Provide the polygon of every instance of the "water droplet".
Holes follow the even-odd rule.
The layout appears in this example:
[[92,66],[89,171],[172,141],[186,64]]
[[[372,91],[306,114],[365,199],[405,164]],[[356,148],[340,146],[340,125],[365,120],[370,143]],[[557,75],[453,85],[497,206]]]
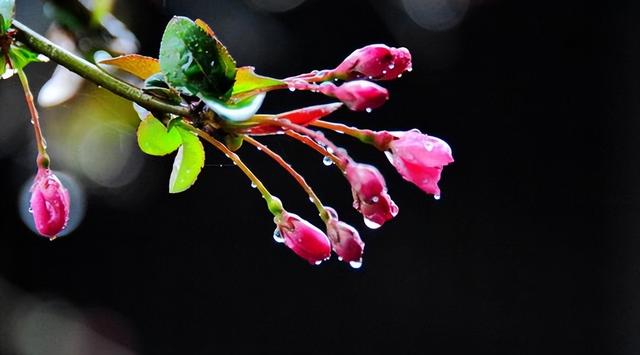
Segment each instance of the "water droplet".
[[362,264],[363,264],[362,261],[350,261],[349,264],[352,268],[357,269],[361,268]]
[[257,149],[259,151],[263,150],[262,149],[262,147],[258,146]]
[[326,166],[331,166],[333,163],[333,161],[327,156],[326,155],[323,159],[323,164]]
[[312,203],[314,203],[314,199],[311,197],[309,197],[309,201]]
[[341,261],[343,261],[343,258],[340,256],[338,256],[338,260]]
[[375,203],[373,204],[377,203],[379,200],[379,196],[375,196],[371,199],[372,203]]
[[401,78],[402,76],[402,74],[398,74],[397,78]]
[[214,67],[216,63],[215,60],[213,61],[211,61],[210,66]]
[[369,228],[372,229],[377,229],[381,227],[381,224],[379,224],[365,217],[364,220],[365,225]]
[[279,229],[277,227],[274,231],[273,236],[274,241],[275,241],[278,243],[284,243],[285,239],[282,236]]
[[368,79],[372,80],[373,78],[373,76],[368,76]]
[[29,213],[33,213],[33,209],[30,207],[29,206],[28,211]]
[[291,86],[290,88],[289,86],[289,91],[293,92],[296,91],[295,87]]
[[372,112],[372,108],[368,107],[364,110],[368,113],[371,113]]
[[391,71],[393,69],[395,68],[395,64],[393,62],[389,64],[388,67]]
[[431,142],[427,142],[423,144],[425,145],[424,146],[426,150],[430,152],[433,151],[434,147],[433,143]]
[[441,195],[440,194],[436,194],[433,196],[435,200],[439,200],[441,199]]
[[334,152],[334,151],[331,147],[327,147],[326,149],[328,153],[333,154]]
[[382,72],[383,75],[387,74],[387,72],[388,71],[384,70]]
[[410,67],[405,70],[408,72],[412,72],[413,69]]
[[233,161],[233,165],[237,165],[237,162],[235,161]]
[[253,182],[251,182],[251,188],[255,188],[258,186]]
[[322,260],[318,260],[320,261],[317,261],[314,263],[316,266],[321,264],[322,262]]

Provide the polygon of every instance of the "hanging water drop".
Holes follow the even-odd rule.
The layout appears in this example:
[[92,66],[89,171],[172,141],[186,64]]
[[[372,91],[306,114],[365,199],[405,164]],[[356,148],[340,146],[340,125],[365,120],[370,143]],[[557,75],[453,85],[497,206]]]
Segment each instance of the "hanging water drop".
[[293,92],[296,91],[295,87],[291,86],[289,87],[289,91]]
[[262,147],[258,146],[257,149],[258,151],[262,151]]
[[330,157],[326,156],[323,159],[323,164],[326,166],[330,166],[334,163],[333,162]]
[[255,188],[258,186],[253,182],[251,182],[251,188]]
[[362,261],[350,261],[349,264],[352,268],[357,269],[361,268],[362,264],[363,264]]
[[277,227],[274,231],[273,236],[274,241],[275,241],[278,243],[284,243],[285,240],[284,239],[281,234],[279,229]]
[[320,260],[318,261],[317,261],[313,264],[317,266],[321,264],[323,262]]
[[368,113],[371,113],[372,112],[372,108],[368,107],[364,110]]
[[402,74],[398,74],[397,78],[401,78],[402,76]]
[[435,200],[439,200],[441,199],[441,195],[440,194],[436,194],[433,196]]
[[372,229],[377,229],[381,227],[381,224],[379,224],[365,217],[364,220],[365,225],[369,228]]

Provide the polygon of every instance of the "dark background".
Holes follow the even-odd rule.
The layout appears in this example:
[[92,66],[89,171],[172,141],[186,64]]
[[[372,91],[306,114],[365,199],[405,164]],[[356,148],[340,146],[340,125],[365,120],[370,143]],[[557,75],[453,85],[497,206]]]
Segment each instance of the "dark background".
[[[341,111],[332,118],[362,127],[394,130],[416,128],[446,140],[452,147],[456,163],[446,168],[440,185],[444,196],[439,202],[402,180],[381,154],[341,136],[332,136],[357,159],[380,166],[401,213],[380,230],[368,230],[351,206],[350,190],[335,169],[323,166],[320,157],[280,136],[264,140],[302,170],[324,201],[338,209],[343,219],[357,227],[367,244],[363,268],[355,270],[334,259],[315,268],[270,238],[274,226],[262,200],[248,181],[214,150],[208,150],[207,165],[194,188],[175,196],[165,192],[172,159],[147,157],[136,181],[110,192],[89,186],[86,219],[71,235],[53,243],[32,234],[20,221],[16,205],[19,187],[33,174],[30,128],[16,81],[2,83],[3,122],[21,121],[11,154],[0,155],[0,278],[0,330],[7,354],[98,354],[104,346],[81,337],[50,319],[71,319],[128,351],[140,354],[279,353],[564,354],[637,354],[640,350],[639,272],[638,125],[640,110],[640,2],[596,2],[473,1],[461,22],[446,31],[433,31],[416,26],[395,1],[307,1],[291,11],[272,14],[237,1],[118,4],[117,12],[141,39],[142,53],[156,56],[160,35],[171,14],[207,20],[242,65],[255,65],[258,72],[279,77],[334,66],[356,47],[379,42],[411,48],[415,71],[387,84],[392,100],[371,114]],[[240,152],[289,209],[319,224],[304,194],[271,162],[246,147]],[[327,99],[308,94],[283,92],[268,96],[263,112],[280,112]],[[47,28],[38,3],[18,2],[19,19],[41,30]],[[29,67],[35,88],[47,79],[52,64]],[[33,319],[36,325],[25,326],[25,319]]]

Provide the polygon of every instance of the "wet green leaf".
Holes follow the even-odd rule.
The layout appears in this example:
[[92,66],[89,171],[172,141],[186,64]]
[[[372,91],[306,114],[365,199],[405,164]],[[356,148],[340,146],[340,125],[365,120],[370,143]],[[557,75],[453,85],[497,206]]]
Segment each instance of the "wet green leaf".
[[182,139],[182,143],[175,158],[169,184],[169,193],[177,193],[185,191],[194,184],[204,164],[205,158],[204,148],[199,138],[194,133],[180,125],[176,125],[173,129],[179,133]]
[[39,55],[24,47],[13,44],[10,48],[9,53],[9,57],[11,61],[12,65],[15,70],[21,70],[25,68],[28,64],[36,62],[47,62],[49,59],[42,55]]
[[237,69],[236,80],[233,87],[232,96],[234,96],[255,90],[284,85],[286,82],[272,78],[255,74],[254,67],[246,66]]
[[257,95],[249,97],[235,104],[231,104],[212,98],[199,95],[205,104],[215,112],[222,118],[228,121],[237,122],[245,121],[249,119],[258,111],[262,104],[266,93],[262,93]]
[[0,55],[0,76],[1,76],[5,73],[6,69],[6,64],[4,56]]
[[157,119],[153,115],[149,114],[139,125],[137,132],[138,145],[143,152],[150,155],[161,156],[168,154],[178,149],[182,143],[182,139],[178,131],[174,129],[169,130]]
[[224,101],[230,96],[235,78],[236,69],[234,61],[219,41],[204,29],[186,17],[174,17],[167,26],[163,35],[160,50],[160,66],[167,79],[168,83],[175,88],[187,94],[195,96],[200,95]]
[[15,11],[15,0],[0,0],[0,16],[2,17],[2,21],[0,23],[0,32],[4,33],[10,28],[13,18]]

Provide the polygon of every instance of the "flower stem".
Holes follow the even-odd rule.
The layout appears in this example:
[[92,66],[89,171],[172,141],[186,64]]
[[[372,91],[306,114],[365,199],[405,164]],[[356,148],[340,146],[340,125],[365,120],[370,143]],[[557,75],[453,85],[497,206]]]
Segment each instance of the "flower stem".
[[142,106],[152,111],[158,111],[175,114],[184,117],[193,116],[188,107],[170,104],[160,100],[125,82],[116,78],[101,70],[93,64],[77,56],[53,43],[17,20],[13,20],[13,26],[18,29],[17,38],[22,42],[37,52],[45,55],[54,61],[90,81],[124,98],[137,103]]
[[31,115],[31,123],[33,124],[37,149],[38,149],[37,164],[39,168],[48,168],[50,161],[49,157],[46,151],[46,143],[44,137],[43,137],[39,120],[39,115],[35,105],[33,96],[30,89],[28,80],[26,75],[22,69],[18,69],[17,73],[24,91],[25,99]]
[[309,129],[303,126],[293,123],[288,120],[268,117],[256,117],[256,121],[282,127],[307,136],[311,138],[318,143],[325,145],[327,150],[335,155],[338,161],[333,161],[342,171],[349,163],[354,162],[344,149],[337,147],[332,141],[325,137],[323,133]]
[[279,216],[284,210],[279,199],[271,194],[264,185],[250,169],[244,163],[239,156],[227,148],[223,143],[201,130],[195,128],[195,132],[202,138],[211,144],[216,148],[222,152],[240,168],[243,172],[251,181],[261,193],[263,198],[266,200],[270,212],[275,216]]
[[303,176],[294,169],[278,154],[273,151],[265,145],[261,143],[249,136],[245,136],[244,140],[257,148],[266,154],[274,160],[292,176],[308,195],[318,210],[320,216],[326,224],[330,217],[321,201],[306,181]]
[[332,130],[336,132],[342,133],[358,139],[363,142],[368,143],[371,141],[371,136],[373,136],[374,132],[370,130],[366,129],[359,129],[355,127],[350,127],[343,124],[330,122],[321,120],[317,120],[309,124],[310,125],[326,129]]
[[285,134],[297,140],[315,150],[326,157],[330,158],[333,162],[337,166],[342,170],[341,161],[336,155],[329,152],[323,147],[307,136],[303,135],[291,130],[286,130]]

